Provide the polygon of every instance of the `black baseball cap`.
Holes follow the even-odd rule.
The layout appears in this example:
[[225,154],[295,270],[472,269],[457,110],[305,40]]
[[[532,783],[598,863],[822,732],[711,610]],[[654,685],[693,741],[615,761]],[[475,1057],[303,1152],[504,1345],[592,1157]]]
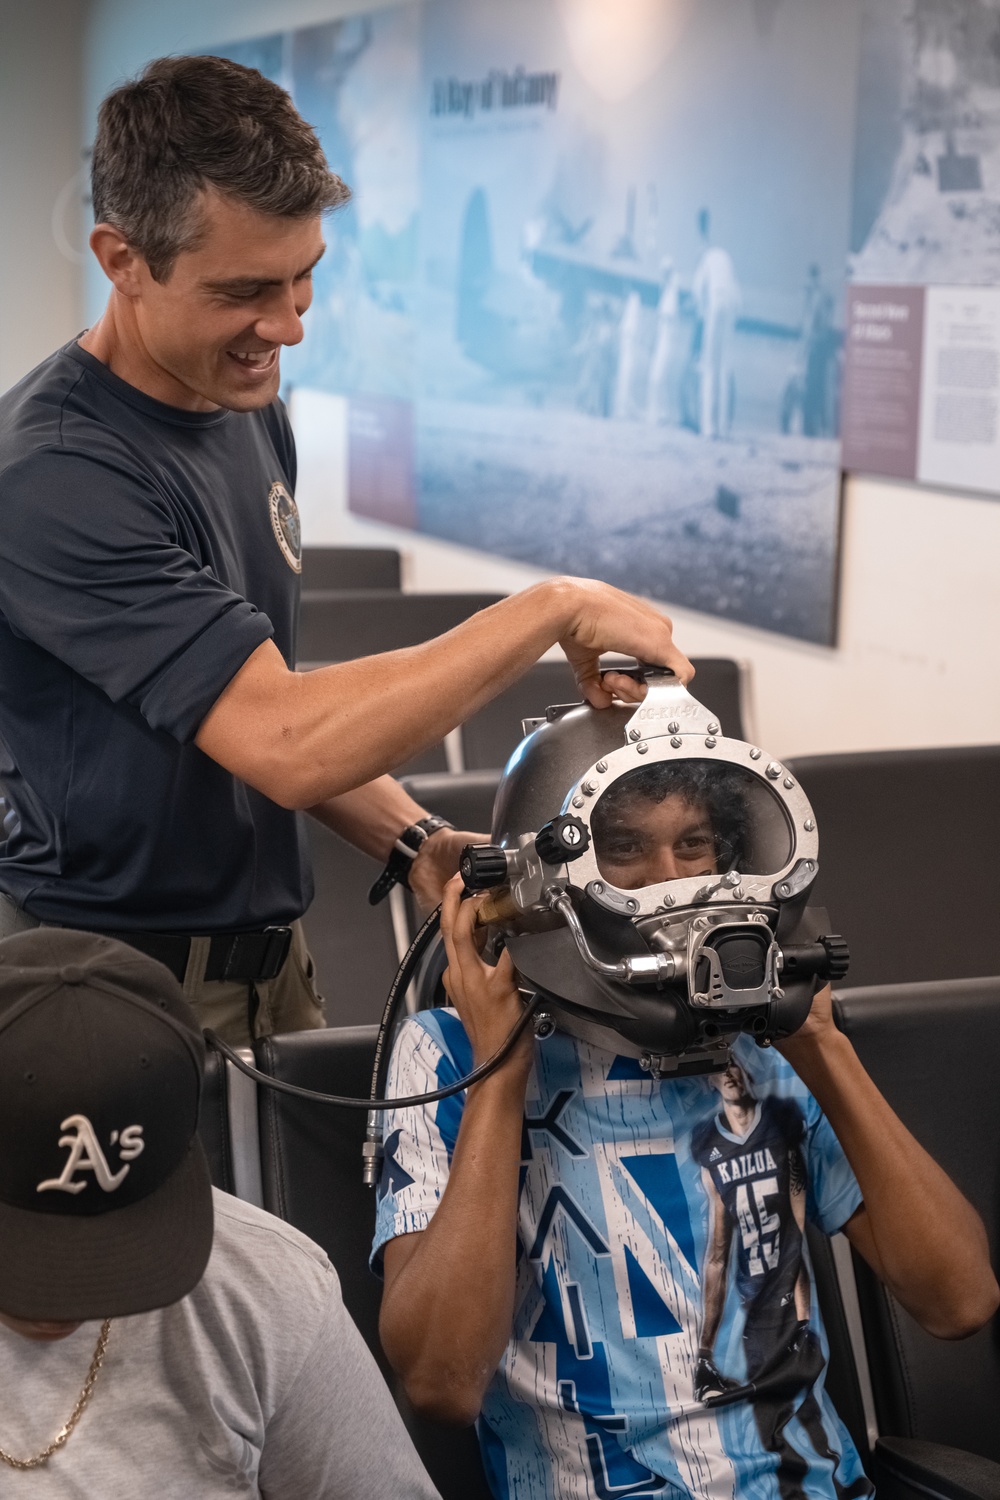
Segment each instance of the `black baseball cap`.
[[175,977],[165,966],[121,942],[87,933],[43,927],[0,941],[0,1311],[23,1320],[80,1321],[146,1312],[178,1301],[198,1284],[208,1262],[214,1234],[210,1172],[197,1132],[205,1047],[198,1025]]

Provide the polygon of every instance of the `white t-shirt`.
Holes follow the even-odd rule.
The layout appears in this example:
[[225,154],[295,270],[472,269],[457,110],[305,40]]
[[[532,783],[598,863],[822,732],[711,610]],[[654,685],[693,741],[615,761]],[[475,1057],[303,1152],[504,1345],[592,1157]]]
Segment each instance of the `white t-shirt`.
[[[19,1473],[0,1463],[0,1494],[8,1500],[211,1500],[240,1497],[295,1500],[438,1500],[372,1357],[344,1307],[336,1273],[321,1248],[283,1222],[219,1191],[215,1193],[215,1243],[205,1276],[192,1293],[169,1309],[113,1320],[105,1360],[88,1407],[65,1446],[40,1470]],[[68,1418],[83,1386],[101,1325],[90,1321],[60,1343],[34,1343],[0,1326],[0,1446],[18,1458],[43,1450]]]

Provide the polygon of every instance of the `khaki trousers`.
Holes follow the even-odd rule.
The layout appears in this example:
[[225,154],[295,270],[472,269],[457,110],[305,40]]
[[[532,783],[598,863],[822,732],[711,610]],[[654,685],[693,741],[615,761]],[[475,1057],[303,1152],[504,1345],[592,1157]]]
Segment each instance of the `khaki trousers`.
[[279,974],[272,980],[253,983],[203,979],[211,939],[205,937],[193,937],[182,988],[202,1029],[212,1029],[230,1046],[247,1046],[254,1040],[276,1033],[322,1028],[326,1025],[323,1000],[315,988],[313,963],[307,949],[301,921],[292,924],[292,940],[288,956]]
[[[272,980],[258,983],[210,980],[203,978],[210,947],[210,937],[193,937],[182,987],[202,1029],[212,1029],[231,1046],[248,1046],[254,1040],[271,1034],[325,1027],[324,1001],[315,988],[313,962],[308,952],[301,921],[292,922],[292,938],[289,953],[280,973]],[[17,906],[10,897],[0,892],[0,939],[44,925]]]

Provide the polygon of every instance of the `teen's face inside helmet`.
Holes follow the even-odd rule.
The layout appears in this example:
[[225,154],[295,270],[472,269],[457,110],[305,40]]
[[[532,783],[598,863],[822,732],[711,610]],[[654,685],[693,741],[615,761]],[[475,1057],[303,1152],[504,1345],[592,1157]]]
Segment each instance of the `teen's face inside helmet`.
[[640,766],[619,777],[596,802],[591,819],[594,853],[601,876],[619,890],[637,890],[666,882],[735,872],[742,874],[774,872],[788,859],[790,844],[787,823],[772,792],[759,778],[737,767],[696,759]]
[[630,890],[677,879],[718,873],[716,836],[706,804],[672,791],[658,800],[639,795],[631,799],[615,798],[613,791],[605,795],[595,812],[592,826],[600,873],[617,888]]

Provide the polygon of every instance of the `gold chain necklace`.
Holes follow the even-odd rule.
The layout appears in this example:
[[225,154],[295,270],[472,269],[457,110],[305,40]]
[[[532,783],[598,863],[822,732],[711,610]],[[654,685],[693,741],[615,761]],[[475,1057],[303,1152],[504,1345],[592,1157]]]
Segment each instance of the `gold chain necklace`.
[[61,1447],[65,1444],[77,1425],[89,1401],[105,1355],[112,1320],[106,1319],[102,1324],[96,1346],[82,1391],[70,1417],[50,1444],[41,1453],[26,1459],[16,1458],[0,1447],[0,1460],[16,1470],[29,1470],[42,1466]]

